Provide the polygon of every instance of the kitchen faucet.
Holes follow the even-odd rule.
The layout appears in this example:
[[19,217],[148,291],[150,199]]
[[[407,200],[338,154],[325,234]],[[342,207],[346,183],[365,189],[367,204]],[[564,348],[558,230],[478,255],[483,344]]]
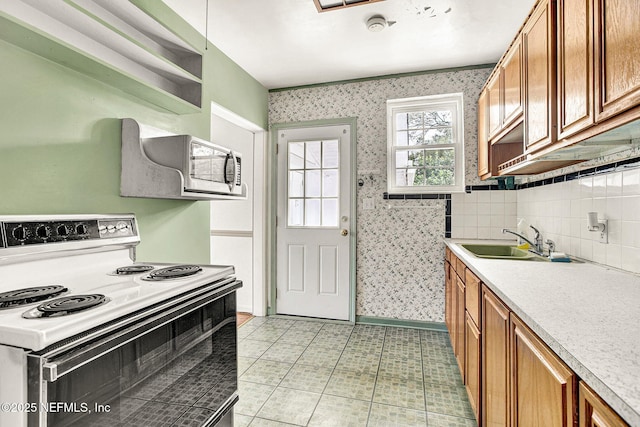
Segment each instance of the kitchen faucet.
[[518,233],[508,229],[502,229],[502,233],[509,233],[517,236],[528,243],[533,247],[532,252],[533,252],[539,255],[543,255],[543,247],[542,238],[539,230],[534,227],[530,225],[530,229],[531,227],[535,233],[534,240],[536,242],[533,242],[522,234]]

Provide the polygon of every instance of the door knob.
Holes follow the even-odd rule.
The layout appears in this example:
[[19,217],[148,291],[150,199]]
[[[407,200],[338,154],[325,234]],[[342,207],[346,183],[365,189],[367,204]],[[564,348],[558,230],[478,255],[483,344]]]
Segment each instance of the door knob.
[[348,230],[346,229],[342,229],[341,231],[341,235],[343,236],[347,236],[348,234]]

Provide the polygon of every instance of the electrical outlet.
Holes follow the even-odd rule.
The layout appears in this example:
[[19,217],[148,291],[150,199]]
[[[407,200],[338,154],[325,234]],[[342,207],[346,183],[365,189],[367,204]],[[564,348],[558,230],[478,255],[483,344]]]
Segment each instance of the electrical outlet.
[[603,223],[604,223],[604,230],[597,232],[599,233],[599,237],[598,241],[601,243],[608,244],[608,238],[609,228],[608,220],[604,219],[606,220],[601,220],[598,222]]
[[372,210],[375,208],[374,199],[375,198],[364,198],[363,205],[363,209],[366,210]]

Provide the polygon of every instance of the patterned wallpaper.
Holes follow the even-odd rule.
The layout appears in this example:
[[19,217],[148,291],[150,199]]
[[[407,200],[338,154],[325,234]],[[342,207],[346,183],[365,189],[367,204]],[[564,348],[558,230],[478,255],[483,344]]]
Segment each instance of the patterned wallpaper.
[[[357,192],[357,278],[356,315],[412,320],[442,322],[444,315],[444,275],[443,271],[445,214],[444,200],[383,200],[382,196],[386,189],[386,100],[390,99],[460,92],[464,94],[465,165],[466,185],[482,184],[477,175],[477,99],[481,88],[491,72],[491,67],[448,71],[305,88],[298,88],[270,93],[269,106],[269,120],[271,124],[349,117],[357,117],[357,160],[358,178],[363,178],[364,184]],[[376,207],[372,210],[363,210],[363,198],[374,197]]]

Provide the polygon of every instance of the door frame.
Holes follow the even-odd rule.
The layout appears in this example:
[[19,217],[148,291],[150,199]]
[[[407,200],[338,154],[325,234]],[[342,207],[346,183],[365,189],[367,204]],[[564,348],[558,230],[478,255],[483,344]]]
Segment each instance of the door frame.
[[267,294],[268,272],[266,268],[269,249],[267,245],[268,237],[268,224],[266,219],[269,212],[267,193],[268,133],[264,128],[224,107],[211,101],[211,116],[215,115],[229,122],[254,134],[254,172],[254,182],[249,184],[254,186],[253,191],[253,222],[252,226],[253,248],[253,314],[257,316],[267,316],[268,299]]
[[267,264],[269,281],[268,310],[269,315],[277,314],[276,288],[277,282],[277,231],[276,226],[278,186],[277,154],[276,150],[278,139],[278,134],[281,130],[340,125],[347,125],[350,129],[350,185],[351,197],[350,202],[351,220],[349,226],[349,255],[350,259],[349,276],[349,323],[355,323],[356,317],[356,251],[357,207],[357,164],[356,160],[357,124],[357,117],[346,117],[348,118],[325,119],[299,122],[277,123],[271,125],[269,148],[270,155],[267,163],[268,179],[270,186],[268,217],[268,243]]

